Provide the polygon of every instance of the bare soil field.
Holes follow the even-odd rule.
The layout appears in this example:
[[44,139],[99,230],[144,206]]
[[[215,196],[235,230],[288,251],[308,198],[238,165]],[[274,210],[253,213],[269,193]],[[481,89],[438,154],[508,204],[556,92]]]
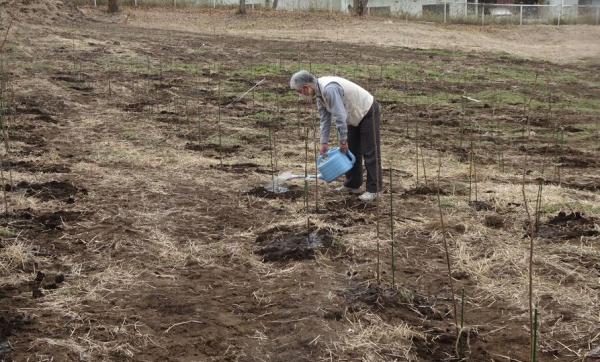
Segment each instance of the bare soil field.
[[[22,361],[110,360],[165,361],[522,361],[530,359],[529,267],[532,244],[532,300],[539,312],[537,359],[543,361],[594,360],[600,341],[600,193],[600,62],[558,64],[540,59],[563,61],[595,57],[598,49],[582,35],[557,59],[551,44],[539,58],[525,45],[516,53],[499,45],[482,49],[520,55],[460,51],[468,48],[413,45],[327,38],[311,39],[292,30],[282,34],[281,23],[293,29],[306,29],[312,15],[258,13],[243,19],[230,12],[195,11],[190,15],[165,9],[129,12],[113,17],[86,8],[81,12],[54,0],[39,21],[28,2],[12,1],[20,7],[2,55],[2,175],[4,186],[0,232],[0,359]],[[290,181],[283,193],[268,191],[274,176],[285,170],[313,174],[318,121],[315,106],[288,89],[289,76],[298,69],[348,77],[372,92],[382,105],[382,138],[385,190],[379,203],[366,204],[333,190],[341,183]],[[382,23],[342,18],[318,24],[319,34],[347,19],[345,31],[377,34]],[[266,81],[238,102],[231,102],[261,79]],[[211,21],[228,24],[226,34],[210,27]],[[8,14],[2,13],[0,31],[6,34]],[[255,33],[245,27],[253,20],[262,25]],[[489,31],[498,39],[512,28]],[[449,274],[444,243],[448,244],[451,280]],[[556,29],[573,35],[579,27]]]
[[483,52],[512,55],[517,57],[549,61],[556,63],[570,63],[576,61],[594,61],[600,58],[600,27],[581,25],[560,27],[551,25],[511,26],[447,25],[430,22],[414,22],[395,17],[370,17],[362,19],[344,15],[314,12],[308,13],[255,12],[249,17],[237,17],[230,11],[226,12],[201,9],[186,8],[167,12],[150,8],[126,12],[121,21],[143,28],[156,28],[201,33],[214,32],[218,34],[235,35],[253,39],[264,39],[304,41],[326,41],[374,46],[404,47],[415,49],[440,49]]

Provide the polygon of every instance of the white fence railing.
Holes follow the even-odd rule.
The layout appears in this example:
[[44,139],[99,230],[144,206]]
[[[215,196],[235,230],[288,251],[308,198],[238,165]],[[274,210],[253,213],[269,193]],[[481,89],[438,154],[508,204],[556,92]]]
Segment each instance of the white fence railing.
[[[413,19],[424,19],[444,22],[475,23],[483,25],[496,24],[553,24],[557,25],[572,24],[585,24],[600,25],[600,5],[543,4],[539,5],[517,4],[494,4],[465,1],[440,0],[436,1],[426,0],[373,0],[368,2],[367,15],[379,15],[400,16]],[[315,11],[346,12],[351,11],[352,0],[279,0],[278,9],[290,11]],[[239,4],[239,0],[120,0],[121,4],[127,6],[201,6],[208,7],[235,6]],[[246,0],[246,5],[251,9],[258,7],[271,6],[273,0]],[[107,0],[74,0],[78,5],[104,6]]]
[[542,23],[559,25],[564,24],[587,24],[600,25],[600,6],[582,5],[538,5],[516,4],[497,4],[462,2],[423,2],[421,13],[416,15],[425,18],[437,18],[441,21],[446,22],[457,21],[486,24],[494,23],[519,24],[538,24]]

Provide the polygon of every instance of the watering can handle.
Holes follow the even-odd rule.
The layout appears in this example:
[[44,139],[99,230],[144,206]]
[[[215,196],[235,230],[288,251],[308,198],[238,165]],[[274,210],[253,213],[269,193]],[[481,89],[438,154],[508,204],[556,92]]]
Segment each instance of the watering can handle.
[[320,165],[323,160],[323,155],[320,155],[317,159],[317,166]]
[[[329,154],[337,150],[339,148],[335,147],[334,148],[330,148],[326,154],[326,156],[329,156]],[[320,155],[317,159],[317,165],[318,165],[323,161],[324,155]]]
[[[355,163],[356,159],[352,152],[349,149],[346,153],[347,157],[348,156],[352,163],[353,164]],[[336,147],[335,148],[331,148],[327,153],[327,155],[338,150],[340,148]],[[323,160],[323,155],[320,155],[317,160],[317,165],[319,165]]]
[[350,159],[353,165],[355,163],[356,159],[352,152],[349,149],[346,153],[346,154]]

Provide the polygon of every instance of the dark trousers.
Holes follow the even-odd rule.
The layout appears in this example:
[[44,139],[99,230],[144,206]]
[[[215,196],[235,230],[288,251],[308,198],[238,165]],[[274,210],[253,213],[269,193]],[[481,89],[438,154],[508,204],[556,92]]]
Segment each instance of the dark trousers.
[[345,186],[351,188],[359,188],[363,182],[363,158],[364,160],[364,165],[367,171],[367,179],[366,190],[373,193],[382,191],[382,177],[380,135],[380,110],[378,102],[374,101],[370,109],[361,121],[357,127],[348,125],[348,145],[350,150],[356,157],[356,161],[353,168],[346,174],[346,179]]

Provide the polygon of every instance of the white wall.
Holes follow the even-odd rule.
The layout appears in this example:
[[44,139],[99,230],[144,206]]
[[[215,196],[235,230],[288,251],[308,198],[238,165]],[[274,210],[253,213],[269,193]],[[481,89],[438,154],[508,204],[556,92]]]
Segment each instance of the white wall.
[[315,10],[343,12],[347,12],[348,8],[348,2],[353,0],[279,0],[278,5],[278,10],[286,10],[290,11],[297,10],[301,10],[306,11]]

